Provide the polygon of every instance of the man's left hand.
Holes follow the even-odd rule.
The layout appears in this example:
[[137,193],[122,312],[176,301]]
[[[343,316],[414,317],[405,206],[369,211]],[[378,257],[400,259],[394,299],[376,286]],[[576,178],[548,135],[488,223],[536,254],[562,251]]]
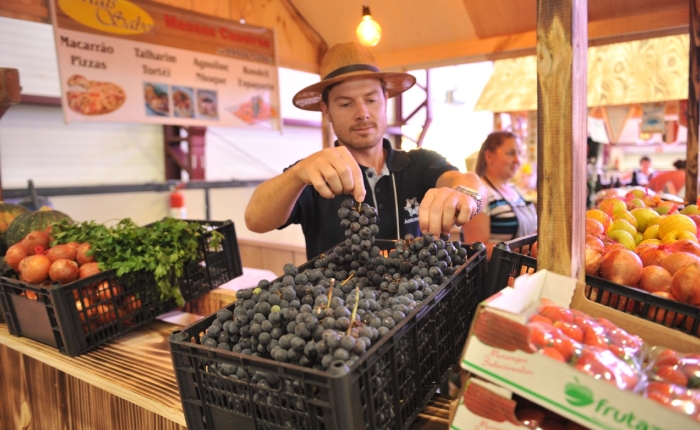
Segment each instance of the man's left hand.
[[420,204],[419,211],[419,226],[423,234],[430,233],[434,235],[440,235],[444,234],[449,235],[451,230],[454,225],[461,226],[468,222],[477,209],[476,202],[472,197],[447,187],[429,189]]

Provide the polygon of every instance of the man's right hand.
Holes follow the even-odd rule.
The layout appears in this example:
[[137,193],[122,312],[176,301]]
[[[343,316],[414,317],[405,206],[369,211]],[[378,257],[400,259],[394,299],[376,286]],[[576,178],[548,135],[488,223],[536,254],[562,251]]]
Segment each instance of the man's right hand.
[[364,201],[366,192],[360,167],[346,147],[340,146],[324,149],[305,158],[290,168],[304,184],[313,186],[322,197],[329,199],[342,194],[350,194],[358,201]]

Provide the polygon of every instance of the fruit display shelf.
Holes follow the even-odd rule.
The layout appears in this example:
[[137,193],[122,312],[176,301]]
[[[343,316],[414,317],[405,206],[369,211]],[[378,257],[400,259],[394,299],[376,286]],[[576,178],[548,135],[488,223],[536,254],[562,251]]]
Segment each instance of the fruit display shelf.
[[[586,275],[586,288],[585,295],[588,300],[607,306],[643,319],[664,325],[693,336],[700,337],[700,308],[681,302],[669,300],[642,290],[617,284],[598,277]],[[537,267],[537,260],[529,252],[530,248],[537,240],[537,233],[507,242],[500,243],[494,247],[489,267],[487,286],[488,294],[493,295],[508,285],[509,278],[518,276],[526,272],[533,272]]]
[[[294,422],[307,429],[407,429],[457,364],[476,306],[484,297],[482,289],[486,274],[486,254],[483,244],[475,244],[468,252],[468,260],[392,329],[380,339],[350,367],[340,363],[326,371],[201,345],[202,335],[216,318],[216,313],[171,335],[169,341],[176,376],[188,428],[215,430],[235,427],[243,429],[286,428]],[[295,388],[290,392],[257,383],[252,376],[261,372],[284,381],[283,386]],[[246,368],[247,378],[226,376],[215,370],[225,365]],[[393,241],[377,241],[377,245],[386,250],[393,248]],[[313,267],[318,257],[299,267],[299,272]],[[226,307],[232,311],[235,305]]]
[[[144,271],[127,273],[117,277],[117,270],[109,270],[63,285],[56,283],[49,286],[38,285],[20,281],[16,273],[10,269],[0,277],[0,306],[11,334],[26,337],[57,348],[62,353],[74,357],[178,307],[175,299],[162,300],[153,275]],[[198,257],[184,267],[183,276],[175,279],[186,302],[197,298],[228,281],[242,274],[233,222],[187,221],[205,223],[223,235],[223,239],[217,247],[211,246],[211,234],[206,234],[199,238]]]

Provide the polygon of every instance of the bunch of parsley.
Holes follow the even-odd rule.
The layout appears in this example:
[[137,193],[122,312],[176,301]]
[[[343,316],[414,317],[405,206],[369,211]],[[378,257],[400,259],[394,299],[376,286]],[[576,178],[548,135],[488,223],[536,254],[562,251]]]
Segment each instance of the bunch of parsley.
[[89,254],[95,257],[102,271],[115,269],[118,276],[137,271],[144,270],[153,274],[163,300],[174,298],[179,305],[184,305],[184,300],[178,287],[174,281],[182,276],[186,264],[199,258],[199,238],[205,234],[211,234],[210,246],[217,248],[224,236],[215,230],[209,230],[205,224],[167,218],[143,227],[137,225],[128,217],[111,227],[92,221],[77,223],[64,219],[53,224],[51,234],[53,238],[52,246],[56,244],[64,244],[69,242],[90,243],[91,247]]

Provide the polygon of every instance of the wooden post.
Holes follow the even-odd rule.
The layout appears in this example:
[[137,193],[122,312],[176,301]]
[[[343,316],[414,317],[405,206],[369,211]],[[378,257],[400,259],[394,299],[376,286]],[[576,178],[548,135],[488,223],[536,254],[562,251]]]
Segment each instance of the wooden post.
[[206,136],[207,127],[201,127],[193,126],[188,128],[188,172],[190,180],[205,180],[205,158]]
[[537,0],[537,31],[538,161],[538,269],[545,269],[581,280],[585,278],[584,259],[586,193],[585,160],[586,153],[587,77],[587,0]]
[[[0,68],[0,120],[10,106],[11,106],[21,101],[21,89],[18,70],[13,68]],[[0,178],[0,202],[3,198],[2,183]]]
[[687,123],[688,127],[686,157],[686,190],[685,199],[689,205],[696,203],[698,195],[698,135],[700,123],[700,109],[699,105],[700,101],[700,0],[690,0],[690,6],[689,64],[689,72],[688,119]]

